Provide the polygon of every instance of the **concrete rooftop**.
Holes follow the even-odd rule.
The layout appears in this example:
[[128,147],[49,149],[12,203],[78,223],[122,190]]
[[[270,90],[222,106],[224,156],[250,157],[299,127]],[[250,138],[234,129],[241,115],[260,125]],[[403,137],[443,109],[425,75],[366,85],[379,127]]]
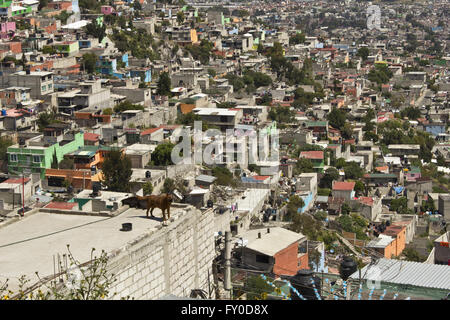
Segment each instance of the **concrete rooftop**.
[[[17,290],[18,277],[25,275],[31,280],[30,285],[38,281],[35,271],[39,272],[40,277],[53,275],[53,255],[68,253],[66,245],[69,244],[73,256],[82,263],[90,260],[90,253],[92,248],[96,249],[98,256],[103,248],[108,253],[125,246],[130,242],[162,224],[162,215],[161,210],[156,208],[153,213],[156,218],[145,218],[146,210],[131,208],[116,217],[102,217],[45,213],[39,212],[4,227],[0,229],[0,284],[9,278],[9,288],[13,291]],[[132,230],[127,232],[121,231],[122,224],[127,222],[132,223]],[[179,214],[185,209],[171,207],[171,218]]]

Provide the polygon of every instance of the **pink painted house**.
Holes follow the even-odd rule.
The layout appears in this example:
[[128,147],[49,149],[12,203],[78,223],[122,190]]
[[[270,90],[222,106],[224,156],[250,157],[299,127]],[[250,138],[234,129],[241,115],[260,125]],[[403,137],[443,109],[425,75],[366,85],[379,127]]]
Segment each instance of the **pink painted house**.
[[101,10],[102,14],[106,15],[110,15],[114,13],[115,12],[113,7],[111,6],[101,6]]
[[16,30],[16,24],[13,20],[13,22],[1,22],[0,25],[0,37],[1,39],[5,39],[9,38],[14,35],[14,34]]

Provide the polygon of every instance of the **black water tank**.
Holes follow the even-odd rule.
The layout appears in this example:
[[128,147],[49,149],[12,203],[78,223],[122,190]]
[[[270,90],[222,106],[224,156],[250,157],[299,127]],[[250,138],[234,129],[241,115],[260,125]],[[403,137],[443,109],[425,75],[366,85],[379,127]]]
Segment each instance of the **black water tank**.
[[[295,287],[298,291],[305,299],[310,300],[318,300],[313,288],[312,279],[319,294],[321,289],[320,282],[321,284],[320,278],[314,276],[314,271],[306,269],[301,269],[303,270],[299,270],[297,274],[289,279],[293,287]],[[291,296],[292,300],[301,300],[295,292],[294,293],[291,288]]]
[[151,178],[151,172],[150,171],[146,171],[145,173],[145,177],[148,179],[149,178]]
[[208,200],[207,202],[207,206],[208,208],[212,208],[213,206],[213,201],[212,200]]
[[350,257],[344,257],[344,258],[340,266],[340,272],[341,278],[345,281],[355,272],[357,271],[357,263]]

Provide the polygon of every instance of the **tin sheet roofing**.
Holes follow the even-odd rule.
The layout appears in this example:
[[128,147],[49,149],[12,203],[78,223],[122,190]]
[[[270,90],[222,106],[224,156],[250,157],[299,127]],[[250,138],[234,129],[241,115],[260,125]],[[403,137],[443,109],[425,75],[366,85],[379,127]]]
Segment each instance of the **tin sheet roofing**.
[[[365,279],[373,279],[375,274],[380,281],[389,283],[409,285],[420,287],[435,288],[437,289],[450,290],[450,266],[407,261],[391,259],[386,259],[382,258],[373,265],[364,267],[361,273]],[[355,279],[359,279],[359,272],[358,271],[351,275],[351,278]],[[373,268],[373,272],[367,270],[368,267]]]

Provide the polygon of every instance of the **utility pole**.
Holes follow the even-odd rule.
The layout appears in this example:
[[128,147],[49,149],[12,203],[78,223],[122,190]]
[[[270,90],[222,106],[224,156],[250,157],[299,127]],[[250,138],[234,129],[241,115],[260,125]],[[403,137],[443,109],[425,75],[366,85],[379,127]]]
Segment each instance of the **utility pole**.
[[25,184],[24,179],[24,173],[22,170],[22,210],[23,210],[21,215],[23,218],[25,210],[24,207],[25,198],[24,193],[24,188]]
[[224,289],[228,291],[229,291],[229,296],[231,300],[232,295],[231,280],[231,232],[226,230],[225,235],[225,268],[224,285]]

